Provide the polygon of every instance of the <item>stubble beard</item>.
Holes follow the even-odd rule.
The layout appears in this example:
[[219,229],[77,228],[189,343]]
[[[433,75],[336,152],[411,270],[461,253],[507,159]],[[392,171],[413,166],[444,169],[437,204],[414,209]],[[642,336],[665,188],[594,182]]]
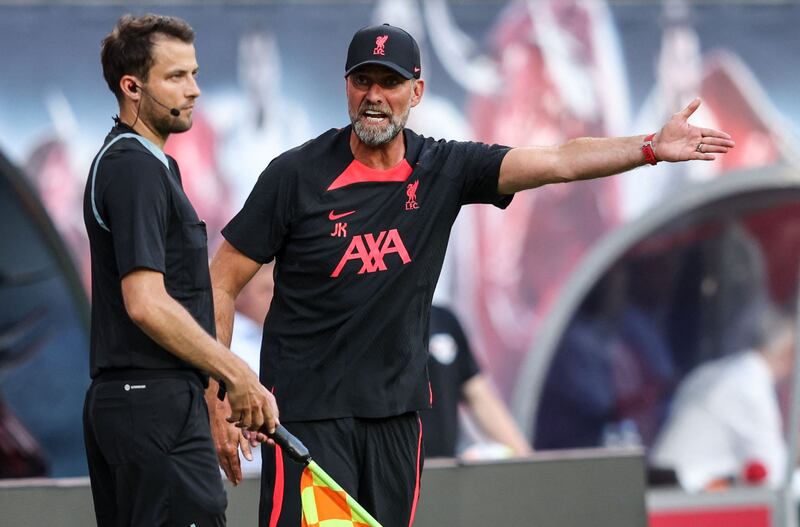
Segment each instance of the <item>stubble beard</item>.
[[[371,105],[363,105],[356,113],[348,112],[354,132],[359,139],[368,146],[373,147],[381,146],[388,143],[396,137],[405,127],[410,111],[410,105],[402,115],[396,115],[392,114],[383,107]],[[361,118],[367,110],[379,111],[385,114],[389,117],[389,123],[381,127],[367,124]]]
[[192,121],[191,117],[186,117],[183,111],[179,117],[172,116],[166,108],[157,107],[154,103],[153,106],[143,109],[142,113],[147,115],[143,115],[139,118],[143,120],[146,118],[155,133],[165,138],[174,133],[180,133],[188,131],[192,125]]

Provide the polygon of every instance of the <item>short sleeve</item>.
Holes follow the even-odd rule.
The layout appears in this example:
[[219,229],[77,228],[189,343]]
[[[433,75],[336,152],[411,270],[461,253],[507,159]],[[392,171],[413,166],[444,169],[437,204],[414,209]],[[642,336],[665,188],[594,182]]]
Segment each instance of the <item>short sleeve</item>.
[[501,208],[508,207],[514,195],[502,195],[498,193],[498,183],[501,163],[510,149],[509,147],[498,145],[489,145],[477,142],[454,142],[450,144],[454,150],[451,155],[460,160],[462,164],[463,189],[461,196],[461,204],[483,203],[492,204]]
[[104,157],[98,170],[98,185],[103,191],[99,201],[102,207],[101,214],[106,220],[111,233],[120,279],[136,268],[146,268],[164,273],[166,256],[165,247],[166,235],[169,218],[170,197],[165,166],[157,159],[146,152],[111,152]]
[[270,262],[283,245],[293,214],[296,188],[295,171],[291,169],[283,156],[272,161],[260,176],[242,208],[221,232],[226,240],[243,254],[255,261],[263,263]]

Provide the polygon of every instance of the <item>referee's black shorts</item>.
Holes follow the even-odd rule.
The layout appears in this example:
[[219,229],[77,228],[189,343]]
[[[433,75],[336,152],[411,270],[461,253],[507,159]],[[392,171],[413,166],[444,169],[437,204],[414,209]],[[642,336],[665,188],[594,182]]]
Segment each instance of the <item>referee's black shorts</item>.
[[203,386],[192,372],[183,377],[179,371],[176,377],[149,378],[140,373],[95,379],[87,393],[84,410],[84,433],[94,504],[98,527],[137,526],[180,526],[187,527],[224,526],[227,502],[211,437]]
[[[420,489],[420,480],[423,464],[422,425],[417,413],[413,412],[394,417],[378,419],[347,418],[308,422],[289,422],[284,426],[306,445],[314,460],[349,494],[354,498],[385,527],[408,527],[412,524]],[[263,445],[262,450],[262,464],[259,527],[299,527],[301,519],[300,483],[302,467],[285,456],[280,449]]]

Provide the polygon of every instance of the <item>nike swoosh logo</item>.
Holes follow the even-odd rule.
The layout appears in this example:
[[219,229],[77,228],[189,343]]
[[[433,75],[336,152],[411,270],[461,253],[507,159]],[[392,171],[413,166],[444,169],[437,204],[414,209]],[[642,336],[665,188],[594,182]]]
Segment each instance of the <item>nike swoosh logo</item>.
[[334,221],[350,215],[355,213],[356,211],[355,210],[342,213],[338,214],[336,214],[334,210],[331,210],[329,214],[329,220]]

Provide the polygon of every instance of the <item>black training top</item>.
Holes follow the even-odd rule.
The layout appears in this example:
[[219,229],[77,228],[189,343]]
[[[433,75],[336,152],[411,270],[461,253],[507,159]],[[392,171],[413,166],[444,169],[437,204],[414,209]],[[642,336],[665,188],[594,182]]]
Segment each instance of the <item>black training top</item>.
[[198,217],[183,190],[177,163],[152,143],[120,123],[112,129],[91,167],[84,195],[84,219],[91,247],[92,311],[90,368],[93,378],[105,370],[124,369],[196,369],[160,346],[143,332],[129,317],[125,308],[121,288],[121,279],[134,269],[145,268],[163,273],[167,292],[187,309],[197,322],[211,335],[215,335],[213,304],[209,275],[205,224]]
[[433,306],[431,312],[428,368],[433,395],[432,409],[421,412],[423,424],[426,457],[455,457],[459,429],[458,414],[458,406],[462,399],[464,384],[478,374],[479,370],[462,327],[452,312],[441,307]]
[[346,417],[385,417],[429,407],[430,395],[426,372],[428,325],[432,295],[439,276],[451,228],[462,204],[484,202],[506,207],[512,197],[497,195],[499,167],[509,148],[478,143],[436,141],[405,130],[406,157],[397,167],[383,171],[369,168],[354,159],[349,144],[350,126],[323,135],[274,159],[260,177],[243,208],[221,232],[232,245],[251,259],[265,263],[276,257],[274,297],[265,322],[261,356],[261,381],[275,392],[283,422]]

